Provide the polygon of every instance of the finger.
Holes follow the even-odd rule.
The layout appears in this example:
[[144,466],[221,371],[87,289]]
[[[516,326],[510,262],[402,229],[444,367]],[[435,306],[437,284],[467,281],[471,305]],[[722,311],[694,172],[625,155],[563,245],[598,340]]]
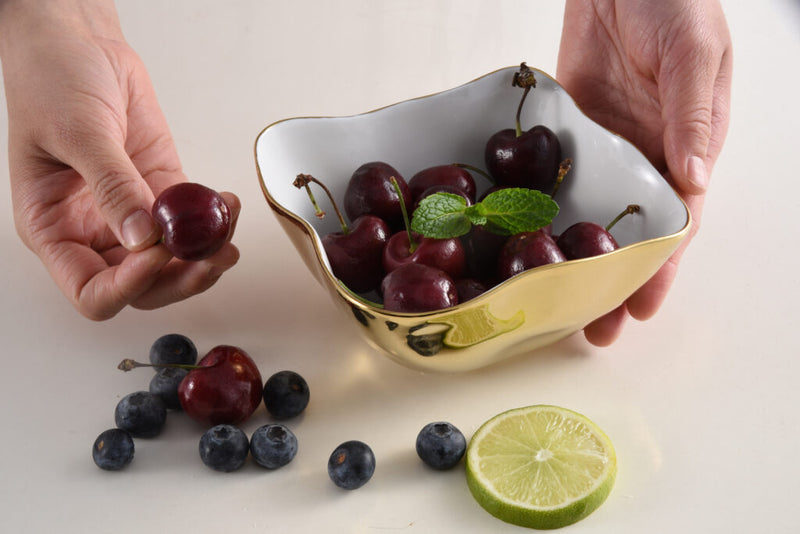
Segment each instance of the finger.
[[80,313],[93,320],[103,320],[111,318],[152,286],[157,279],[160,271],[170,260],[172,256],[163,246],[152,247],[144,251],[128,254],[120,259],[119,264],[111,266],[97,253],[86,246],[70,241],[65,241],[53,247],[44,249],[42,259],[56,283]]
[[174,260],[162,270],[156,282],[133,302],[132,306],[141,309],[154,309],[183,300],[205,291],[214,285],[221,276],[238,262],[240,255],[238,248],[227,242],[213,257],[197,262],[190,262],[178,260]]
[[618,339],[621,333],[628,314],[626,304],[624,303],[607,314],[595,320],[584,328],[584,335],[588,342],[596,346],[601,347],[608,346]]
[[685,201],[692,215],[692,225],[686,238],[680,246],[651,279],[635,292],[627,301],[628,310],[631,316],[638,320],[646,320],[652,317],[662,305],[677,275],[680,261],[691,241],[699,231],[702,217],[704,195],[686,196]]
[[109,227],[121,244],[129,250],[136,251],[142,250],[156,243],[162,232],[151,216],[151,210],[154,200],[153,192],[131,161],[123,147],[116,144],[112,139],[95,139],[88,142],[89,148],[73,161],[68,162],[84,179],[92,192],[95,203]]
[[677,187],[682,192],[695,195],[704,193],[708,187],[710,168],[717,154],[708,155],[713,135],[717,143],[720,116],[727,117],[727,112],[720,112],[720,106],[725,104],[720,98],[720,89],[724,92],[725,82],[720,82],[720,76],[725,77],[730,54],[714,37],[691,31],[681,33],[681,40],[674,42],[659,71],[659,87],[664,124],[664,151],[667,165]]

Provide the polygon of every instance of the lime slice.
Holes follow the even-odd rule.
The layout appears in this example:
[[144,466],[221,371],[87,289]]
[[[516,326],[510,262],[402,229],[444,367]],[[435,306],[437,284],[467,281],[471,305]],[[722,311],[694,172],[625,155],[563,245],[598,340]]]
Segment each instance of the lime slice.
[[474,345],[515,329],[524,323],[524,314],[521,310],[508,319],[502,319],[495,316],[489,311],[487,306],[482,306],[472,309],[468,309],[436,322],[450,326],[443,340],[444,344],[452,348],[462,348]]
[[466,475],[470,491],[481,506],[497,518],[516,525],[539,529],[555,529],[574,523],[586,517],[603,503],[612,489],[616,473],[616,455],[611,441],[597,426],[581,414],[557,406],[537,405],[508,411],[494,417],[482,425],[471,439],[466,455]]

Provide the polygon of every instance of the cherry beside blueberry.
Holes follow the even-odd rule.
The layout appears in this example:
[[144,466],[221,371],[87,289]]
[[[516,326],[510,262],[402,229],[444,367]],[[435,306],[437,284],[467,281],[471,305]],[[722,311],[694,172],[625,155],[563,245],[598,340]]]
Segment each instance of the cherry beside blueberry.
[[174,185],[163,191],[156,200],[152,208],[152,216],[162,229],[164,244],[175,257],[183,260],[196,261],[208,258],[221,249],[229,237],[231,229],[231,214],[229,208],[219,193],[201,184],[185,182]]
[[256,364],[248,354],[240,348],[228,345],[221,345],[214,348],[198,362],[198,367],[190,371],[180,384],[178,392],[181,405],[186,413],[195,420],[208,426],[220,424],[237,424],[247,419],[255,410],[262,400],[263,381]]

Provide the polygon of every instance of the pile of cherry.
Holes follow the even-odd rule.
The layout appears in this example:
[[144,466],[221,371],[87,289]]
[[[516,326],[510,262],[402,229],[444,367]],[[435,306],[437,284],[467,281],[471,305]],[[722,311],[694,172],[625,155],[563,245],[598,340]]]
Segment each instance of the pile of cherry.
[[[148,364],[125,358],[118,367],[125,372],[142,366],[155,369],[147,391],[137,391],[124,396],[117,404],[114,414],[116,426],[102,432],[93,443],[92,456],[96,466],[109,471],[118,471],[130,464],[135,453],[134,438],[153,438],[162,433],[169,412],[182,411],[207,429],[200,438],[198,448],[200,458],[205,465],[217,471],[228,472],[239,470],[250,457],[260,466],[272,470],[280,468],[293,460],[298,450],[298,439],[285,422],[303,413],[309,403],[310,393],[306,380],[295,371],[283,370],[271,375],[264,384],[255,361],[241,348],[228,345],[216,346],[197,362],[198,353],[193,341],[180,334],[168,334],[157,339],[150,348]],[[444,470],[457,466],[465,452],[466,441],[462,433],[449,422],[434,422],[426,425],[417,435],[416,450],[421,460],[433,469]],[[335,484],[344,489],[357,489],[371,479],[376,465],[375,456],[368,444],[358,440],[349,440],[338,445],[328,458],[328,474]],[[279,421],[260,426],[248,437],[239,426],[254,414],[262,400],[268,413]]]
[[[608,230],[625,214],[639,212],[639,206],[631,205],[605,227],[593,222],[578,222],[557,236],[552,234],[549,222],[512,234],[502,228],[474,224],[462,235],[431,237],[412,231],[424,199],[435,196],[458,195],[468,207],[484,200],[492,193],[504,190],[510,196],[514,189],[536,190],[553,198],[573,161],[563,158],[558,136],[545,125],[537,125],[526,131],[520,127],[520,113],[526,96],[535,85],[534,73],[523,63],[511,82],[524,90],[517,112],[516,127],[500,130],[490,137],[486,145],[484,157],[487,171],[456,163],[425,168],[406,181],[394,167],[383,161],[368,162],[357,168],[349,180],[344,196],[344,210],[350,221],[349,226],[327,187],[313,176],[300,173],[293,185],[306,188],[319,216],[324,216],[308,186],[313,182],[324,188],[336,212],[342,229],[326,235],[321,239],[333,273],[349,290],[373,301],[376,294],[388,311],[417,313],[444,309],[470,299],[517,274],[539,266],[599,255],[617,249],[619,245]],[[476,198],[477,187],[473,171],[492,182],[481,198]],[[428,217],[437,213],[425,210]]]

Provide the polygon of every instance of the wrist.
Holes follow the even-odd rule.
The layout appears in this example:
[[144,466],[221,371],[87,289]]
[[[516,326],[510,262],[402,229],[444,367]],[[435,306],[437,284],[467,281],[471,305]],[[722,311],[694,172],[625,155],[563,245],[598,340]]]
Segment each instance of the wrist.
[[12,47],[30,40],[35,36],[40,37],[54,31],[62,32],[67,31],[88,37],[124,40],[113,0],[0,0],[0,55],[4,55]]

